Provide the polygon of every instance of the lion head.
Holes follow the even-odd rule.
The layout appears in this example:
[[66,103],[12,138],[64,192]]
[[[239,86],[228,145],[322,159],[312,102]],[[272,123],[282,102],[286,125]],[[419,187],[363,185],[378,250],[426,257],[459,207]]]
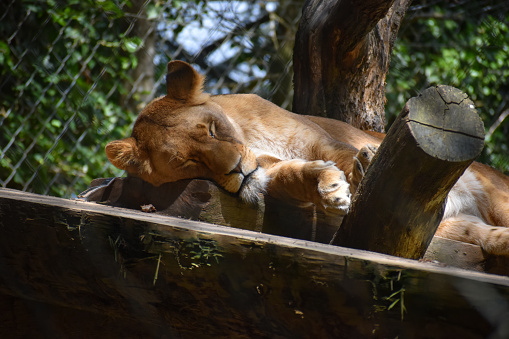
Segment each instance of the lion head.
[[108,143],[105,150],[108,158],[113,165],[156,186],[169,182],[174,182],[179,180],[200,178],[212,180],[228,192],[241,195],[246,201],[256,199],[257,192],[263,189],[263,183],[254,184],[260,178],[256,156],[244,145],[242,135],[229,120],[219,105],[213,102],[208,94],[202,92],[203,78],[187,63],[180,61],[168,62],[167,85],[167,95],[153,100],[139,114],[130,137]]

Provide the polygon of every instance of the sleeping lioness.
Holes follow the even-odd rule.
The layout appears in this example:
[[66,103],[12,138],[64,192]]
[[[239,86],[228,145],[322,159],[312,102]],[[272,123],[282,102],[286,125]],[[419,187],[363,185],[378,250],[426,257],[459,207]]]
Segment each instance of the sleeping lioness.
[[[325,213],[343,215],[348,212],[351,195],[355,190],[384,135],[379,133],[365,132],[339,121],[323,118],[293,114],[255,95],[245,94],[212,96],[202,91],[204,78],[185,62],[173,61],[168,64],[167,95],[154,100],[145,107],[137,119],[131,137],[111,142],[106,147],[107,156],[115,166],[156,186],[169,182],[197,178],[212,180],[225,190],[249,202],[256,201],[262,193],[302,206],[314,205]],[[473,162],[449,194],[445,214],[436,234],[451,239],[477,244],[489,253],[509,255],[509,178],[485,165]]]

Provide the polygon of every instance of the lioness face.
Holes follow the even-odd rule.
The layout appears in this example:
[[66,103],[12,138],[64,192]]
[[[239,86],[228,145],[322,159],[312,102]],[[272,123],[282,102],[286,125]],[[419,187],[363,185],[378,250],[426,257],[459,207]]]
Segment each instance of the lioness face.
[[244,146],[231,123],[227,119],[219,106],[213,103],[207,103],[192,107],[183,107],[177,110],[160,122],[155,121],[142,115],[133,131],[133,136],[137,141],[137,145],[148,154],[152,169],[151,173],[137,173],[143,179],[155,185],[185,179],[196,178],[211,179],[229,192],[234,193],[238,192],[245,178],[257,168],[256,158],[250,150]]
[[[212,180],[229,192],[238,193],[249,177],[258,167],[255,155],[243,144],[241,136],[227,118],[220,106],[209,100],[208,96],[195,89],[193,83],[201,86],[200,81],[196,81],[197,73],[191,68],[173,70],[178,75],[172,74],[169,66],[168,78],[173,78],[172,89],[168,91],[168,95],[154,100],[141,112],[135,124],[131,137],[111,142],[106,147],[106,152],[109,159],[115,166],[156,186],[169,182],[173,182],[184,179],[199,178]],[[185,96],[180,87],[195,94]]]

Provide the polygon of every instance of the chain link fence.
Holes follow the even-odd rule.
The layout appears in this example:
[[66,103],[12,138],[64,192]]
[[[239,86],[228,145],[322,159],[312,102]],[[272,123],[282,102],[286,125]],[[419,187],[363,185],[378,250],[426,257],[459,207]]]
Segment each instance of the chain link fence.
[[2,68],[0,82],[0,186],[45,194],[69,197],[85,189],[92,178],[123,175],[108,162],[103,150],[108,141],[127,136],[137,114],[144,104],[165,92],[166,63],[170,60],[184,60],[194,64],[207,77],[206,90],[213,93],[255,92],[289,109],[292,98],[291,58],[294,38],[303,1],[256,2],[252,1],[108,1],[52,1],[38,2],[7,0],[0,5],[0,63]]
[[[69,197],[84,190],[93,178],[117,176],[124,174],[109,163],[104,153],[104,147],[108,141],[128,136],[136,115],[149,100],[165,93],[166,64],[170,60],[186,60],[207,76],[205,90],[214,94],[243,92],[256,93],[287,109],[292,109],[292,59],[293,43],[304,0],[258,1],[216,1],[106,0],[102,1],[82,0],[58,1],[4,0],[0,5],[0,186],[44,194]],[[409,33],[413,45],[396,47],[395,65],[391,67],[392,80],[388,79],[388,108],[398,114],[404,101],[429,84],[433,74],[427,74],[426,60],[417,53],[425,54],[431,47],[416,40],[425,33],[442,28],[428,25],[440,12],[430,10],[443,2],[422,0],[421,5],[410,8],[407,14],[408,24],[400,30]],[[509,106],[505,84],[494,99],[500,107],[489,107],[494,111],[486,116],[497,122]],[[498,39],[507,33],[490,21],[489,25],[479,26]],[[509,124],[500,122],[496,136],[503,136]],[[463,66],[466,75],[471,76],[472,63]],[[471,2],[479,10],[489,7],[483,3]],[[507,150],[507,142],[498,140],[495,144]],[[494,23],[502,23],[507,17],[507,5],[504,16]],[[455,85],[454,81],[436,79],[442,83]],[[502,80],[505,73],[496,73],[494,78]],[[457,7],[460,2],[452,1],[447,6]],[[418,60],[420,67],[412,66],[412,60]],[[502,12],[500,7],[489,6],[496,12]],[[430,40],[440,41],[439,36],[430,36]],[[416,19],[425,23],[417,28]],[[482,48],[493,47],[484,41]],[[456,80],[465,82],[455,73]],[[480,92],[476,87],[471,92]]]

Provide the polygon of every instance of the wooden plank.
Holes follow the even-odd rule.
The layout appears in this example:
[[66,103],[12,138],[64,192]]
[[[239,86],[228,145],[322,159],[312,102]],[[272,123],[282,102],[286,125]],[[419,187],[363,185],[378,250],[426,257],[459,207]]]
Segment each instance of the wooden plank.
[[479,246],[471,244],[435,236],[432,240],[425,254],[423,259],[438,262],[447,265],[472,270],[509,276],[509,257],[505,256],[499,256],[487,255]]
[[[451,268],[378,254],[187,220],[90,203],[47,197],[1,189],[0,194],[0,315],[0,332],[3,336],[58,336],[145,337],[301,337],[316,336],[325,338],[384,337],[483,338],[507,329],[506,317],[501,317],[509,311],[500,301],[509,298],[509,278]],[[495,315],[490,313],[495,304],[499,308]]]
[[484,271],[486,258],[483,253],[481,248],[478,246],[439,237],[434,237],[427,250],[424,256],[424,260],[431,260],[461,268],[479,271]]
[[[120,178],[97,179],[92,182],[90,190],[81,196],[90,200],[114,206],[141,210],[141,206],[149,204],[154,206],[155,213],[163,215],[178,216],[182,218],[207,222],[270,234],[305,240],[309,240],[328,244],[343,218],[327,216],[322,213],[287,205],[269,197],[261,197],[258,205],[248,205],[226,193],[209,181],[195,180],[164,184],[159,187],[154,187],[138,178]],[[446,239],[434,237],[424,257],[425,260],[436,261],[446,265],[484,272],[509,275],[509,258],[488,256],[477,246]]]

